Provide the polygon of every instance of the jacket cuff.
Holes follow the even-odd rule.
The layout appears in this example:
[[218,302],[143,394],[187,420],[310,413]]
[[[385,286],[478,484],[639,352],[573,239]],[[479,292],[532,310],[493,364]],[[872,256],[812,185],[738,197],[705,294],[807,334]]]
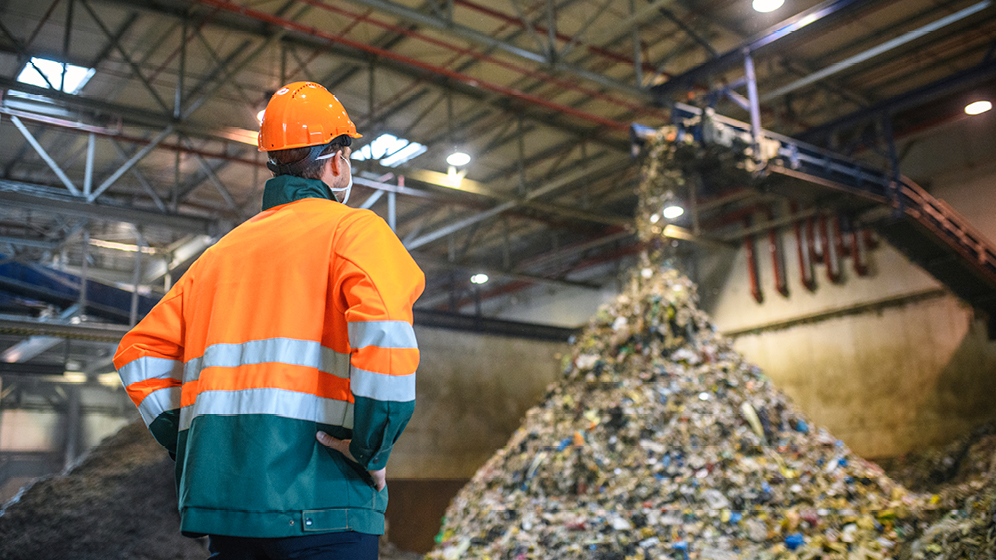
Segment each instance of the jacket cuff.
[[350,443],[349,450],[358,463],[367,470],[379,470],[385,468],[388,462],[389,456],[393,445],[389,445],[376,450],[370,450],[358,445],[357,440],[353,439]]

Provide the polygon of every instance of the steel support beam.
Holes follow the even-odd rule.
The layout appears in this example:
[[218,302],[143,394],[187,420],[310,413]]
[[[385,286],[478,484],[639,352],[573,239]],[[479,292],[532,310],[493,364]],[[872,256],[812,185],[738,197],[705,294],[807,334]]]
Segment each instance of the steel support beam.
[[173,126],[168,126],[157,135],[144,147],[134,155],[100,185],[87,199],[88,202],[92,202],[111,186],[116,181],[142,159],[150,153],[161,142],[173,132]]
[[79,191],[68,177],[21,121],[17,116],[11,116],[10,120],[34,149],[39,156],[43,159],[71,193],[76,196],[80,195]]
[[[521,111],[526,118],[581,137],[592,137],[592,128],[563,121],[558,114],[567,114],[591,121],[594,117],[585,112],[549,101],[538,96],[524,95],[514,89],[485,82],[473,77],[447,70],[442,74],[450,80],[431,79],[440,73],[437,67],[359,42],[343,39],[320,30],[226,2],[218,2],[224,9],[212,13],[211,24],[221,28],[266,38],[272,33],[272,24],[291,30],[281,41],[315,50],[324,50],[335,56],[355,61],[357,65],[366,66],[370,53],[379,57],[378,66],[402,76],[430,82],[434,87],[455,92],[477,100],[482,100],[502,111],[509,111],[508,105],[500,99],[496,100],[490,92],[521,99],[540,108],[555,110],[553,114],[543,111]],[[158,0],[154,3],[135,0],[95,0],[100,2],[163,17],[184,19],[189,5],[173,0]],[[161,127],[167,125],[154,119],[158,116],[132,108],[136,122]],[[186,135],[203,137],[206,133],[186,123],[175,127],[177,131]],[[0,87],[25,91],[16,80],[0,77]],[[596,142],[615,146],[614,139],[601,134],[593,137]],[[621,130],[618,122],[599,118],[598,124]],[[48,97],[51,92],[46,88],[31,87],[31,93]],[[64,95],[58,99],[71,104],[75,96]],[[123,114],[105,108],[104,112]]]
[[996,60],[991,60],[980,64],[932,83],[888,99],[808,130],[799,135],[799,139],[808,142],[816,142],[836,130],[856,125],[874,118],[879,118],[883,113],[892,114],[933,100],[959,88],[977,84],[996,75]]
[[[468,85],[475,89],[482,89],[508,97],[521,100],[540,107],[566,114],[616,130],[624,130],[628,128],[626,124],[580,110],[568,105],[557,103],[540,96],[524,93],[513,88],[474,77],[392,51],[373,46],[314,28],[264,12],[223,0],[191,0],[191,1],[232,12],[324,40],[328,42],[333,42],[375,55],[380,59],[393,61]],[[372,0],[378,2],[383,0]]]
[[[459,25],[439,17],[427,14],[389,0],[348,0],[357,5],[374,9],[417,24],[436,29],[443,32],[486,47],[504,51],[531,62],[550,66],[553,71],[569,74],[642,99],[650,99],[645,90],[622,83],[595,72],[572,65],[551,59],[548,54],[531,51],[503,41],[469,27]],[[631,27],[632,23],[627,23],[623,28]],[[670,0],[656,0],[660,2],[665,2]],[[542,40],[538,39],[542,45]]]
[[134,74],[144,86],[164,112],[168,114],[171,110],[146,77],[142,73],[140,68],[131,58],[121,45],[118,37],[106,26],[86,0],[78,0],[81,4],[108,39],[113,47],[117,49]]
[[985,0],[912,31],[906,33],[889,41],[833,64],[821,70],[779,88],[762,96],[760,100],[766,102],[779,97],[822,79],[851,68],[874,57],[920,38],[932,32],[970,16],[992,5],[992,0]]
[[83,200],[56,193],[52,188],[27,183],[0,179],[0,203],[6,206],[32,209],[37,211],[83,218],[115,221],[140,225],[155,226],[188,233],[212,235],[220,233],[227,229],[225,225],[205,218],[162,213],[106,204],[88,203]]
[[174,270],[191,263],[205,250],[216,242],[216,238],[206,235],[198,235],[185,240],[169,250],[169,260],[153,260],[146,268],[142,283],[151,284],[163,278]]
[[67,339],[75,339],[117,343],[130,328],[124,325],[104,324],[95,323],[67,324],[29,320],[6,316],[2,316],[0,320],[0,331],[14,331],[35,336],[49,336]]
[[491,217],[551,193],[579,180],[587,178],[596,173],[609,173],[622,170],[626,166],[632,165],[630,161],[611,158],[608,162],[591,168],[579,169],[561,176],[544,185],[528,191],[526,195],[520,198],[507,201],[472,216],[462,219],[412,240],[405,246],[410,250],[412,250],[473,225]]
[[663,106],[670,102],[669,95],[692,87],[698,82],[706,82],[709,76],[729,69],[741,62],[744,50],[753,53],[776,42],[781,39],[804,28],[815,29],[818,23],[823,24],[833,20],[835,15],[842,13],[846,9],[850,12],[876,0],[827,0],[764,31],[735,48],[703,64],[672,78],[663,84],[650,88],[656,103]]

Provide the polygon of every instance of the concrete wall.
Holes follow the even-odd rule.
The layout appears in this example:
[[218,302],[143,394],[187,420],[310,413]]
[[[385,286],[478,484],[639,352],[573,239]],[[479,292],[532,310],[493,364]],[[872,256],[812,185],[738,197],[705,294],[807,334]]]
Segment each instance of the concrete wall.
[[424,553],[430,550],[449,501],[491,455],[504,445],[521,422],[526,410],[539,402],[549,385],[560,377],[560,356],[568,350],[567,344],[479,334],[415,326],[421,353],[417,384],[417,404],[412,420],[393,450],[388,467],[390,499],[387,514],[389,539],[402,549]]
[[411,422],[392,452],[388,473],[390,477],[412,479],[442,479],[469,478],[498,448],[502,447],[520,423],[526,410],[539,402],[548,385],[559,378],[560,356],[568,350],[566,344],[469,333],[416,326],[416,333],[422,355],[418,373],[416,410]]

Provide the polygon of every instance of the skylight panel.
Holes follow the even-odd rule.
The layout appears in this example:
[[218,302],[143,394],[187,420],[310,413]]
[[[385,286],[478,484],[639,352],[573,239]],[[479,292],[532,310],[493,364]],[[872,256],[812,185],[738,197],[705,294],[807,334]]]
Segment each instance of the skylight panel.
[[427,151],[427,147],[415,142],[411,142],[404,147],[393,154],[381,160],[381,165],[388,167],[396,167],[422,154]]
[[32,57],[31,61],[27,63],[17,77],[18,82],[49,89],[53,88],[71,94],[77,94],[95,73],[94,69],[37,57]]
[[380,164],[386,167],[396,167],[418,156],[427,151],[427,146],[385,133],[379,136],[368,144],[357,150],[353,151],[351,159],[359,161],[370,160],[379,160]]

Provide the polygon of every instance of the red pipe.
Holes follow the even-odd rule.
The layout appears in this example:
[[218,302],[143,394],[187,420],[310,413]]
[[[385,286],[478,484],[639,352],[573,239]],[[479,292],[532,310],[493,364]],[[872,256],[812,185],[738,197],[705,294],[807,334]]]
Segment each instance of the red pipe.
[[[583,87],[574,82],[563,80],[538,72],[529,70],[521,65],[501,60],[480,52],[475,52],[469,48],[463,48],[412,30],[405,27],[387,23],[331,5],[323,3],[319,0],[297,0],[300,2],[323,10],[353,18],[358,20],[362,18],[369,24],[443,48],[457,52],[461,55],[465,55],[541,81],[545,81],[563,89],[578,91],[590,97],[625,107],[640,114],[648,114],[656,111],[643,105],[634,104],[602,93],[593,89]],[[339,36],[346,34],[342,32]]]
[[850,250],[845,243],[845,241],[842,232],[841,222],[839,214],[834,216],[832,223],[832,237],[836,253],[842,259],[845,257],[850,255]]
[[865,248],[862,243],[863,233],[868,231],[866,230],[859,232],[856,228],[852,228],[851,235],[850,234],[853,259],[853,263],[855,271],[858,276],[867,276],[869,273],[865,257]]
[[621,131],[628,130],[629,124],[594,115],[575,108],[550,101],[509,87],[478,79],[468,75],[434,65],[391,51],[333,34],[280,17],[223,0],[191,0],[196,3],[215,7],[287,29],[303,33],[329,41],[337,43],[418,68],[476,87],[525,101],[542,107],[573,116],[610,128]]
[[[803,286],[809,291],[815,291],[815,280],[813,272],[812,262],[807,247],[807,242],[803,237],[802,220],[797,220],[794,224],[794,231],[797,244],[797,259],[799,264],[800,276]],[[792,202],[790,208],[791,214],[796,214],[798,210],[797,204]],[[810,223],[813,219],[809,218]],[[811,244],[811,237],[809,241]]]
[[[816,226],[815,219],[811,217],[807,219],[807,234],[810,258],[811,262],[818,262],[823,260],[824,247],[824,243],[822,234]],[[819,235],[819,241],[816,240]]]
[[[836,238],[831,240],[831,226],[825,215],[821,215],[819,219],[823,250],[824,264],[826,265],[827,275],[828,279],[833,283],[839,283],[841,279],[840,270],[840,258],[838,250],[838,246]],[[835,237],[839,237],[839,231],[837,231]]]
[[864,246],[870,249],[876,249],[879,245],[879,241],[877,237],[873,235],[872,231],[869,229],[864,229],[862,237],[864,238]]
[[[772,263],[776,290],[782,295],[787,297],[789,293],[786,279],[783,270],[783,262],[780,241],[776,227],[771,227],[768,232],[769,242],[769,250]],[[773,214],[769,207],[767,214],[769,221],[773,221]]]
[[[744,239],[744,246],[746,254],[751,294],[757,303],[763,303],[763,294],[759,284],[757,260],[753,235],[747,235]],[[751,220],[749,217],[744,219],[744,225],[745,229],[750,229],[751,225]]]

